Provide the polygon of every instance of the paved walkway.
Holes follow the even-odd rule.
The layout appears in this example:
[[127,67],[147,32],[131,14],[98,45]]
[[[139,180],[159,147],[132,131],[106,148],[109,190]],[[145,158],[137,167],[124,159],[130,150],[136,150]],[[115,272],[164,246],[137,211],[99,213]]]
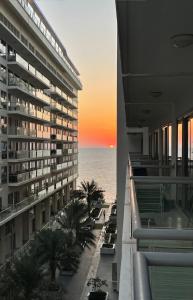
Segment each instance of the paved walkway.
[[[109,286],[103,289],[108,290],[109,294],[109,300],[118,300],[117,293],[113,291],[112,284],[112,263],[114,259],[114,255],[106,255],[100,256],[100,247],[103,241],[103,230],[95,230],[94,232],[96,236],[96,246],[89,249],[85,249],[83,253],[82,253],[80,265],[77,273],[73,276],[68,276],[60,277],[60,280],[67,292],[66,295],[66,299],[71,300],[86,300],[88,292],[90,291],[90,287],[87,287],[87,282],[90,277],[98,276],[102,279],[107,280],[108,285]],[[106,220],[107,220],[110,212],[110,208],[105,209],[106,213]],[[104,217],[102,213],[100,220],[100,222],[104,222]]]

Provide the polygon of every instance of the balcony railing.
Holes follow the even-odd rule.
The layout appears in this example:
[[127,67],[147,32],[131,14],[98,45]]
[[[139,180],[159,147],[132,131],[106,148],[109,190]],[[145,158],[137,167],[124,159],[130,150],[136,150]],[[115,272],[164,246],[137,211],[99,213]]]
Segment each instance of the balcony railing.
[[[8,62],[14,63],[12,62],[15,62],[16,63],[26,70],[27,79],[29,79],[30,76],[34,77],[34,78],[38,83],[38,79],[41,85],[43,82],[43,88],[48,88],[50,84],[50,81],[42,74],[32,66],[24,59],[18,54],[16,53],[17,54],[9,55],[8,58]],[[25,75],[24,73],[21,74]],[[10,66],[11,68],[11,65]],[[34,83],[34,80],[33,81]]]
[[164,176],[133,176],[131,164],[130,162],[130,171],[129,176],[131,205],[132,209],[132,236],[138,240],[138,244],[141,249],[145,250],[153,248],[155,252],[161,249],[164,251],[174,249],[189,251],[188,249],[193,249],[193,222],[191,200],[193,196],[193,189],[192,178],[188,177]]
[[40,119],[46,122],[50,122],[50,113],[48,112],[44,112],[34,109],[29,109],[31,108],[24,105],[17,103],[16,105],[11,103],[11,105],[9,107],[10,112],[20,112],[25,114],[29,116],[30,117],[32,116]]
[[[192,266],[193,252],[193,225],[191,217],[192,213],[191,208],[192,190],[192,179],[187,177],[155,176],[133,176],[132,171],[131,162],[129,162],[129,170],[126,179],[125,195],[123,203],[123,215],[121,268],[120,272],[119,289],[119,299],[125,300],[130,299],[137,299],[150,300],[159,296],[163,299],[168,299],[168,295],[176,297],[180,293],[180,298],[185,299],[187,294],[192,296],[192,285],[188,282],[193,271]],[[171,282],[175,282],[175,292]],[[160,201],[164,202],[160,205]]]
[[4,224],[12,218],[18,213],[28,209],[33,206],[37,203],[41,201],[50,196],[58,190],[56,189],[61,189],[64,185],[73,180],[78,176],[75,174],[68,177],[64,178],[63,178],[54,184],[51,185],[44,189],[40,190],[35,193],[28,196],[21,201],[6,208],[1,211],[0,212],[0,225]]
[[19,136],[34,137],[32,138],[36,137],[36,131],[35,129],[31,129],[19,127],[14,128],[12,127],[10,128],[9,129],[9,133],[7,134],[12,135]]
[[8,135],[12,135],[19,138],[21,137],[26,138],[24,137],[31,138],[37,138],[46,139],[50,139],[50,133],[48,130],[47,132],[45,131],[33,129],[17,127],[16,128],[12,127],[9,129]]
[[25,4],[22,0],[18,0],[18,1],[27,13],[31,18],[31,19],[40,31],[45,37],[56,52],[62,60],[68,70],[75,81],[78,82],[79,85],[81,85],[80,81],[77,75],[77,73],[71,63],[69,63],[69,59],[66,58],[61,47],[58,43],[57,38],[53,35],[50,34],[50,29],[47,29],[47,26],[44,25],[44,20],[43,20],[36,14],[34,14],[32,6],[31,5],[29,9],[29,4],[26,2]]
[[42,92],[44,91],[38,90],[37,90],[30,85],[26,82],[17,77],[10,77],[9,75],[9,82],[8,80],[9,86],[10,87],[18,87],[26,93],[28,94],[36,100],[42,101],[50,105],[51,101],[51,98],[47,95]]
[[55,86],[50,86],[50,87],[49,91],[51,95],[57,99],[59,99],[66,102],[68,105],[69,103],[72,108],[77,108],[77,106],[78,104],[76,99],[72,99],[66,95],[66,94],[62,92],[62,90]]
[[18,173],[19,174],[11,173],[9,175],[9,183],[20,183],[34,179],[38,178],[39,177],[44,176],[48,174],[50,174],[50,167],[43,167],[45,168],[33,170],[28,172]]
[[50,155],[50,150],[21,150],[17,151],[9,151],[9,159],[25,159],[36,158],[49,157]]

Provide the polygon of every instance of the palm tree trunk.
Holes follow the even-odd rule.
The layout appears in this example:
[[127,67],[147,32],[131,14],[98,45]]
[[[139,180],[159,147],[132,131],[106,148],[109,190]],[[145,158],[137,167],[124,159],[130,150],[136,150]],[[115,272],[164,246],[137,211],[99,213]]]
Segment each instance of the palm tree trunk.
[[88,215],[90,219],[91,213],[91,202],[89,198],[87,198],[88,211]]

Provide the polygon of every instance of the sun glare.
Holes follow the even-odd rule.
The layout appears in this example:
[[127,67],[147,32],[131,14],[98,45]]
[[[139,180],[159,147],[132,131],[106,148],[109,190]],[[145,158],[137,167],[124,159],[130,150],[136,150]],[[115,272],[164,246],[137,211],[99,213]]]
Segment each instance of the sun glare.
[[109,145],[109,148],[113,149],[114,147],[114,145]]

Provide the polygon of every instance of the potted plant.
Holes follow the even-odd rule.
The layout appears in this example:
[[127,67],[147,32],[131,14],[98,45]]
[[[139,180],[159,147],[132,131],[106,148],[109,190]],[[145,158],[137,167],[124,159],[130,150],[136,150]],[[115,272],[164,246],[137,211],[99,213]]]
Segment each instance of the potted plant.
[[108,292],[101,290],[102,286],[108,286],[106,280],[103,280],[98,277],[94,277],[96,278],[90,278],[87,283],[87,286],[91,286],[92,287],[92,291],[88,294],[88,300],[107,300],[108,298]]
[[115,244],[113,243],[103,243],[100,249],[100,253],[103,254],[113,255],[115,252]]

